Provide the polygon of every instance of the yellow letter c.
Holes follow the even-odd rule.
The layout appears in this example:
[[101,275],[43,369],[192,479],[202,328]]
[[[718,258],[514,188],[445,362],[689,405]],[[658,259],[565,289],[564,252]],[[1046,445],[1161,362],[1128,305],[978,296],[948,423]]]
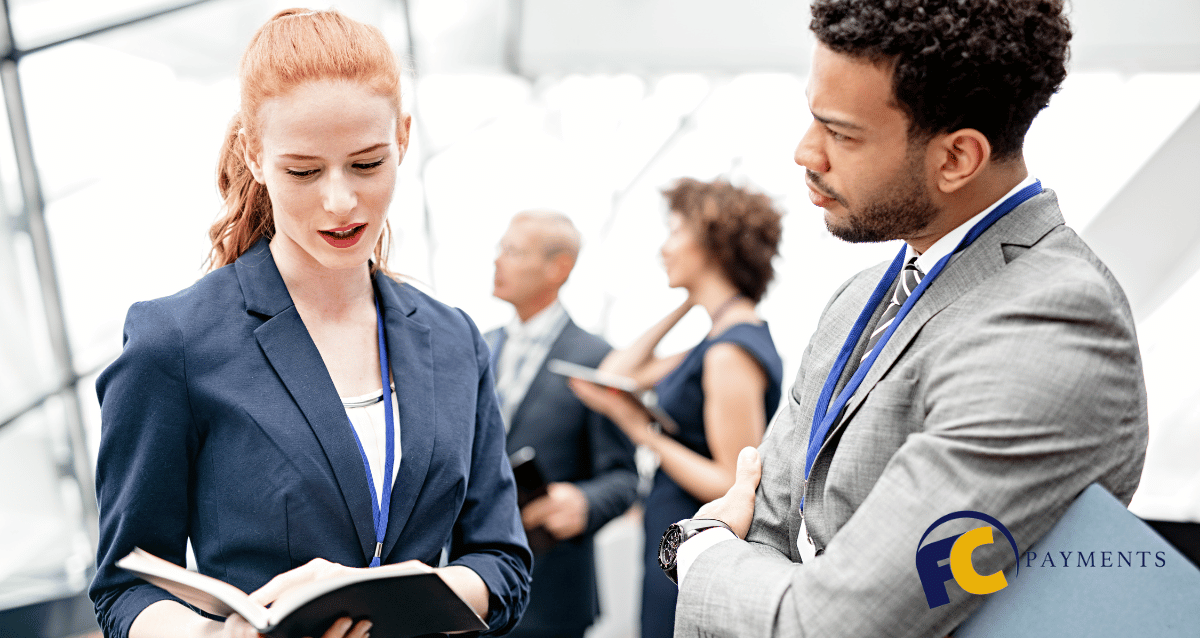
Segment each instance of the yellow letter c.
[[1002,570],[986,576],[979,574],[975,569],[971,558],[974,548],[993,543],[992,527],[984,526],[969,531],[961,535],[951,548],[949,564],[954,578],[964,590],[970,593],[980,595],[993,593],[1008,586]]

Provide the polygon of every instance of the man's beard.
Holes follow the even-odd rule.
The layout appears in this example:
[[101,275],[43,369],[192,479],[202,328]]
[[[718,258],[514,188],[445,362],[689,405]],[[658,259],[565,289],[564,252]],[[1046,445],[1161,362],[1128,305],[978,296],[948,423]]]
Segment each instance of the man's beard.
[[[880,195],[857,210],[853,210],[846,206],[847,214],[844,224],[836,226],[827,215],[826,225],[831,234],[845,241],[853,243],[873,243],[914,236],[929,225],[939,212],[925,188],[920,169],[920,164],[916,157],[911,157],[906,169],[897,175]],[[839,197],[840,202],[845,206],[845,200]]]

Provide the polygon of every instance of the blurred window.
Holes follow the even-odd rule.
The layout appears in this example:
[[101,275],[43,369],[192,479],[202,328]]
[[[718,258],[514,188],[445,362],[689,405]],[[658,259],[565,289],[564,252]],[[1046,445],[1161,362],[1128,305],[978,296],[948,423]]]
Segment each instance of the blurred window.
[[155,12],[195,3],[195,1],[163,0],[9,0],[8,5],[17,48],[28,50],[44,44],[90,31],[113,24],[118,24]]
[[[2,62],[6,108],[0,114],[0,611],[83,593],[94,572],[96,517],[93,478],[99,439],[99,408],[94,387],[97,374],[121,352],[124,316],[133,302],[173,294],[202,276],[210,245],[206,232],[221,208],[215,185],[215,164],[225,130],[237,107],[236,71],[240,55],[255,30],[277,11],[298,4],[293,0],[9,0],[0,10],[13,38]],[[401,5],[377,0],[341,0],[335,7],[350,17],[380,26],[405,60],[408,40]]]

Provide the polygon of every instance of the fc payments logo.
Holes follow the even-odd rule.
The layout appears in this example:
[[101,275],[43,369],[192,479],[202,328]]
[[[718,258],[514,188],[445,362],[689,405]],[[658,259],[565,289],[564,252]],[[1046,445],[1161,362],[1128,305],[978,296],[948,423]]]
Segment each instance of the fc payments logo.
[[[1017,561],[1017,570],[1014,575],[1019,571],[1019,553],[1014,538],[1006,527],[997,520],[983,513],[974,511],[959,511],[944,516],[933,523],[919,541],[916,553],[916,566],[930,609],[949,603],[945,583],[952,578],[967,592],[979,595],[991,594],[1006,587],[1008,582],[1001,570],[988,575],[979,575],[972,561],[972,553],[978,547],[994,543],[992,526],[999,530],[1009,542]],[[922,545],[931,532],[944,523],[961,518],[973,519],[989,523],[958,535]],[[948,564],[940,564],[948,558]]]

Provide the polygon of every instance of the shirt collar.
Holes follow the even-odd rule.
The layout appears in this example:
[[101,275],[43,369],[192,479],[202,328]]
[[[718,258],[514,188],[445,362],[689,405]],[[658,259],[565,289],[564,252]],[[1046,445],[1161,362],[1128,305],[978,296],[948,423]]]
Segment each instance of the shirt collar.
[[565,311],[560,301],[556,300],[525,322],[521,322],[519,316],[515,316],[506,327],[508,338],[522,338],[532,340],[540,339],[556,327]]
[[[982,211],[950,231],[917,257],[916,264],[922,273],[928,273],[937,263],[941,259],[955,249],[966,234],[978,223],[1004,201],[1029,185],[1033,184],[1037,180],[1030,174],[1022,181],[1007,193]],[[918,254],[909,244],[905,258],[906,262]]]

